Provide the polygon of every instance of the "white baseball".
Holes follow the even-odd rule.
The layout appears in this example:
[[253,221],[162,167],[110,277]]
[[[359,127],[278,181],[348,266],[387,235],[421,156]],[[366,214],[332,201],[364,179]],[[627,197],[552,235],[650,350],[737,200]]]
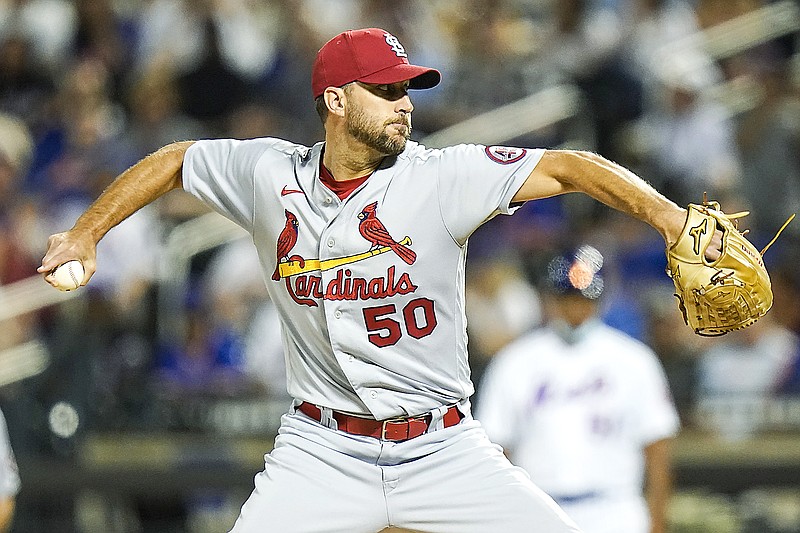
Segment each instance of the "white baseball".
[[56,288],[62,291],[70,291],[79,288],[84,278],[85,272],[81,262],[77,260],[71,260],[57,267],[53,273],[53,278]]

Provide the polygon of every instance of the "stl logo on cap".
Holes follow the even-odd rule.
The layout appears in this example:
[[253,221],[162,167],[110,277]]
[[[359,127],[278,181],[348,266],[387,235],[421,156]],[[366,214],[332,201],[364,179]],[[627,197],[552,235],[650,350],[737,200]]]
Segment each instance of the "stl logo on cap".
[[398,39],[394,36],[387,32],[383,35],[387,44],[388,44],[398,57],[407,57],[407,54],[404,48]]
[[396,37],[387,31],[379,28],[365,28],[344,32],[331,39],[319,50],[312,69],[312,90],[314,98],[321,96],[327,87],[342,87],[347,84],[356,81],[369,84],[390,84],[409,81],[408,89],[428,89],[437,85],[441,78],[440,72],[433,68],[410,64],[404,47]]

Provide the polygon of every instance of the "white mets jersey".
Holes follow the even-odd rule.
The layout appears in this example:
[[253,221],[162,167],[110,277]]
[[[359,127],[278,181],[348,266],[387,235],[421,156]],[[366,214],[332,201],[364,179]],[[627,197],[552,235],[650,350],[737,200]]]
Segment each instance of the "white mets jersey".
[[204,140],[191,145],[184,158],[183,187],[252,234],[270,295],[281,312],[286,359],[288,391],[294,398],[345,412],[383,419],[403,415],[413,415],[465,400],[473,393],[468,364],[464,293],[464,273],[468,237],[481,224],[496,215],[513,213],[511,200],[541,158],[544,150],[460,145],[435,151],[409,141],[402,155],[386,158],[381,166],[343,201],[318,178],[324,142],[310,148],[277,139],[266,138],[250,140]]
[[556,499],[590,494],[602,497],[637,497],[641,494],[644,471],[644,447],[653,442],[674,436],[679,428],[679,421],[662,367],[655,354],[646,346],[595,319],[579,327],[580,341],[570,344],[549,328],[539,329],[517,340],[498,353],[488,368],[480,387],[477,416],[491,440],[512,451],[513,462],[530,472],[533,482]]
[[16,460],[10,443],[5,419],[0,412],[0,497],[14,497],[20,491],[20,479]]

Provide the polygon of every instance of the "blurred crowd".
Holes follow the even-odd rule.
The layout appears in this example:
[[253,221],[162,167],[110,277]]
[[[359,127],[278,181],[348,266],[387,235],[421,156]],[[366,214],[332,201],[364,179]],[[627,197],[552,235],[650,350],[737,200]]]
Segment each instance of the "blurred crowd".
[[[757,246],[763,248],[790,214],[800,211],[800,48],[796,31],[749,43],[723,55],[690,36],[766,6],[789,4],[759,0],[229,0],[0,0],[0,284],[6,285],[34,276],[49,234],[69,228],[79,213],[125,168],[170,141],[201,138],[276,136],[309,145],[323,138],[310,93],[310,64],[318,48],[336,33],[352,27],[379,26],[396,34],[414,62],[439,68],[445,78],[437,89],[413,94],[415,139],[554,86],[574,86],[582,97],[570,117],[503,143],[511,145],[594,150],[632,169],[680,204],[700,201],[705,191],[727,211],[752,210],[742,223]],[[48,347],[51,365],[39,376],[0,388],[0,401],[21,453],[70,453],[70,444],[47,431],[52,405],[68,401],[78,417],[77,434],[94,429],[184,429],[193,423],[192,408],[206,399],[284,398],[282,347],[277,316],[266,295],[255,255],[244,238],[198,253],[191,262],[188,281],[168,316],[164,316],[162,263],[166,238],[177,226],[207,211],[187,195],[176,191],[143,210],[107,235],[98,250],[98,272],[80,297],[0,322],[0,352],[34,339]],[[606,255],[608,284],[602,307],[604,320],[652,346],[662,360],[685,425],[692,425],[694,408],[734,392],[757,397],[800,393],[799,343],[800,223],[792,224],[765,256],[774,279],[775,309],[754,327],[721,339],[699,339],[684,326],[664,270],[663,242],[653,229],[580,196],[567,196],[528,204],[513,217],[497,217],[473,235],[468,280],[470,338],[475,382],[498,349],[541,321],[538,295],[530,275],[549,252],[565,244],[590,241]],[[753,429],[724,419],[719,429],[738,435]]]

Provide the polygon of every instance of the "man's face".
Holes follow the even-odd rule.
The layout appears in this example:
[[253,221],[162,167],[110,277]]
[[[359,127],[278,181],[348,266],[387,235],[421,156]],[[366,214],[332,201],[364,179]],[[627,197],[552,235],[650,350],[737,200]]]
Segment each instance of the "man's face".
[[549,294],[546,300],[549,312],[552,318],[558,318],[564,321],[573,327],[577,327],[596,315],[598,307],[598,301],[589,299],[577,294],[565,294],[561,295]]
[[396,155],[402,152],[411,134],[411,113],[413,107],[408,96],[408,81],[387,85],[375,85],[356,82],[347,87],[348,105],[345,119],[348,133],[364,144],[384,155]]

